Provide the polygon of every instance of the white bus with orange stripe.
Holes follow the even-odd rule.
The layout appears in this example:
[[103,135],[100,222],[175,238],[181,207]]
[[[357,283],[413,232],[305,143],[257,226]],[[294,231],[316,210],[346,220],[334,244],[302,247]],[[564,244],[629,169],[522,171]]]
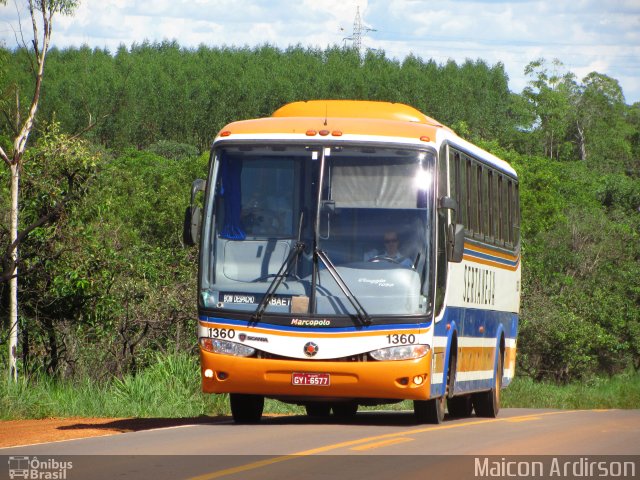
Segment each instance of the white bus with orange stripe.
[[[309,416],[351,416],[360,406],[412,400],[417,421],[441,423],[447,407],[451,416],[497,416],[501,390],[514,375],[520,289],[519,206],[517,173],[505,162],[458,137],[453,131],[407,105],[379,102],[328,100],[290,103],[267,118],[235,122],[224,127],[213,143],[208,181],[195,181],[185,222],[185,242],[200,244],[198,311],[202,385],[204,393],[230,393],[231,411],[236,422],[259,421],[265,397],[305,406]],[[387,253],[382,239],[399,241],[399,255]],[[204,191],[204,207],[195,205],[199,191]]]

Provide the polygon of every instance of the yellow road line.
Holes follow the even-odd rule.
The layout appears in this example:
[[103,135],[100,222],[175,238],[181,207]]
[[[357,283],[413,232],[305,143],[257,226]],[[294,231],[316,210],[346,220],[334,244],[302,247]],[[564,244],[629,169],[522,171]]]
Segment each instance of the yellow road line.
[[238,473],[259,468],[289,460],[295,459],[301,456],[308,456],[352,446],[371,442],[403,437],[432,431],[452,429],[489,423],[500,422],[512,422],[516,419],[522,419],[519,421],[525,421],[530,418],[537,418],[545,416],[574,413],[579,412],[584,410],[567,410],[541,413],[507,418],[487,419],[446,425],[437,425],[375,436],[331,444],[320,447],[250,463],[240,466],[209,473],[189,478],[189,480],[211,480]]
[[531,421],[539,420],[540,418],[539,416],[535,416],[533,417],[523,418],[519,418],[517,417],[509,419],[505,419],[505,421],[511,423],[515,423]]
[[377,442],[367,444],[354,447],[351,448],[351,450],[362,451],[381,447],[396,444],[408,442],[414,440],[413,438],[403,437],[397,437],[399,438],[394,438]]

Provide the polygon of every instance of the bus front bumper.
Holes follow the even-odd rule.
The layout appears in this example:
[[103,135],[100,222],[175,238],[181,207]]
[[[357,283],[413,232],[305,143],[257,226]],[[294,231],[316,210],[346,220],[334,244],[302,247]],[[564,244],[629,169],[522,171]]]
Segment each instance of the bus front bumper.
[[[429,398],[431,381],[430,375],[432,352],[420,359],[397,361],[342,362],[293,360],[274,360],[237,357],[208,352],[200,348],[202,389],[206,393],[237,393],[261,395],[271,397],[285,397],[305,399],[334,398],[356,399],[361,398],[396,399],[400,400],[407,399],[425,400]],[[328,385],[306,385],[294,384],[294,374],[329,374]]]

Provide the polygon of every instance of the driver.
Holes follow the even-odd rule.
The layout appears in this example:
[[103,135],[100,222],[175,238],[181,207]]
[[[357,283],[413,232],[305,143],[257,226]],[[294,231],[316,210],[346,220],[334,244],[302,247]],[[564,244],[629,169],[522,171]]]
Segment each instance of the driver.
[[369,252],[366,256],[365,260],[374,261],[384,261],[385,259],[389,259],[405,267],[412,267],[412,263],[410,259],[406,257],[399,252],[399,239],[396,231],[389,230],[384,233],[383,239],[385,250],[383,254],[377,254],[377,251]]

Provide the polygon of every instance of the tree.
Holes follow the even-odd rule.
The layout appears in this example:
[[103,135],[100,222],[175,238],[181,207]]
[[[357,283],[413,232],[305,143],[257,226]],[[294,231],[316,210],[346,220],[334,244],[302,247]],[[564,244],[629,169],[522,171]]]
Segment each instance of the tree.
[[[596,167],[600,165],[605,166],[604,170],[619,170],[624,171],[624,167],[631,157],[631,145],[626,138],[631,128],[625,118],[626,107],[623,93],[618,81],[606,75],[595,72],[591,72],[583,79],[575,102],[577,114],[575,120],[575,127],[581,161],[586,161]],[[588,162],[594,157],[594,162]]]
[[539,59],[528,64],[525,68],[525,74],[534,77],[523,91],[523,95],[529,102],[532,109],[535,113],[535,123],[532,127],[540,136],[543,154],[552,159],[558,159],[562,157],[564,144],[568,130],[572,122],[572,115],[574,111],[571,104],[571,98],[576,88],[575,76],[570,72],[561,73],[560,70],[564,69],[564,65],[557,59],[552,60],[553,70],[550,72],[544,59]]
[[[34,79],[34,87],[33,94],[27,115],[23,120],[20,115],[20,108],[16,109],[15,135],[12,148],[8,153],[0,145],[0,157],[9,169],[11,178],[10,234],[8,250],[9,255],[8,264],[4,269],[10,271],[10,313],[9,317],[10,339],[9,346],[10,366],[9,377],[17,381],[18,318],[18,273],[19,245],[25,238],[25,232],[18,232],[20,174],[23,167],[23,161],[29,136],[33,128],[39,103],[44,74],[45,60],[50,44],[53,17],[56,13],[71,14],[77,5],[77,0],[28,0],[28,5],[33,31],[31,59],[31,66]],[[7,0],[0,0],[4,4]]]
[[[79,208],[93,183],[97,172],[97,162],[101,157],[92,145],[83,139],[63,133],[59,130],[59,124],[54,123],[38,130],[35,141],[26,151],[25,160],[30,167],[21,172],[20,185],[20,219],[22,227],[19,235],[30,239],[20,245],[20,325],[28,324],[29,328],[21,333],[20,347],[23,364],[20,369],[25,375],[28,370],[30,351],[43,351],[33,348],[34,343],[45,347],[48,356],[39,354],[38,358],[48,357],[48,361],[43,363],[44,371],[57,373],[58,358],[63,350],[58,347],[60,333],[55,330],[61,319],[76,319],[77,313],[87,301],[87,281],[76,273],[83,254],[78,249],[79,238],[75,226]],[[8,244],[8,230],[0,227],[0,244]],[[0,275],[4,277],[10,276],[12,272],[4,271]],[[3,170],[0,175],[3,180],[8,176]],[[0,284],[0,296],[4,288]]]

